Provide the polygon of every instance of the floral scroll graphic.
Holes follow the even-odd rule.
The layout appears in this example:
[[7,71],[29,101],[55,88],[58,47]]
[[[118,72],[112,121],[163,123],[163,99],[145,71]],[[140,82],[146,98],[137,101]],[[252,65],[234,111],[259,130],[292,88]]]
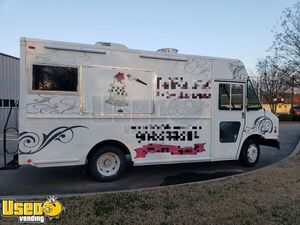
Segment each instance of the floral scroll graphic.
[[200,78],[204,80],[211,79],[212,65],[212,60],[198,59],[193,59],[189,60],[184,67],[185,72],[192,76],[195,80]]
[[20,133],[19,142],[19,153],[22,154],[34,154],[40,151],[53,142],[58,141],[65,144],[70,142],[73,140],[74,136],[74,129],[80,128],[89,129],[88,127],[82,126],[73,126],[69,127],[65,126],[61,126],[53,130],[47,134],[43,133],[40,135],[34,132],[29,132],[27,131]]
[[40,99],[34,99],[34,102],[30,103],[26,105],[27,113],[30,114],[46,114],[55,115],[74,114],[79,114],[79,101],[75,98],[77,97],[63,97],[49,96],[45,96],[39,95]]
[[247,133],[255,132],[259,132],[260,134],[264,134],[268,132],[271,133],[273,129],[273,123],[268,117],[262,116],[260,117],[259,117],[254,121],[254,125],[251,127],[246,127],[244,131]]
[[233,79],[239,80],[243,80],[247,78],[248,75],[246,70],[243,64],[239,64],[229,63],[228,65],[230,70],[233,74]]

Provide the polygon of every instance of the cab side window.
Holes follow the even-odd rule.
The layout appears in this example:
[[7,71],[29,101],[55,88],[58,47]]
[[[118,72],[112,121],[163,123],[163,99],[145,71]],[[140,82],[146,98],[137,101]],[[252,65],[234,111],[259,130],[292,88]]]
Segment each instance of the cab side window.
[[262,108],[262,107],[256,93],[254,88],[250,80],[248,80],[247,83],[247,110],[258,110]]

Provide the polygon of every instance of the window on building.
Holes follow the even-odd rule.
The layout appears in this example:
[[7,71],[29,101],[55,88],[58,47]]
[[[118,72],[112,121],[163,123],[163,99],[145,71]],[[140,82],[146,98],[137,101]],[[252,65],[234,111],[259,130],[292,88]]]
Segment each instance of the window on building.
[[10,107],[10,103],[9,105],[10,101],[8,99],[4,99],[3,102],[3,107]]
[[51,66],[45,65],[33,65],[32,80],[32,90],[56,91],[76,92],[77,91],[78,81],[78,68],[72,67]]
[[18,106],[18,102],[17,100],[9,99],[0,99],[0,108],[1,108],[17,107]]
[[16,107],[18,104],[16,100],[10,100],[10,107]]

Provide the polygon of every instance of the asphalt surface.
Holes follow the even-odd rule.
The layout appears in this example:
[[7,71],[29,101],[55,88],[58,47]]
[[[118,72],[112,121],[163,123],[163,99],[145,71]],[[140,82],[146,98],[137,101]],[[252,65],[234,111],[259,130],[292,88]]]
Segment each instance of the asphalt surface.
[[[101,192],[124,190],[128,190],[169,185],[198,181],[212,179],[246,172],[250,170],[254,170],[277,162],[287,157],[294,149],[297,144],[300,137],[300,123],[284,123],[280,125],[280,134],[281,150],[268,147],[261,147],[261,155],[260,160],[255,168],[246,168],[240,165],[238,161],[217,162],[209,163],[200,163],[182,164],[154,166],[134,167],[130,167],[122,177],[117,181],[105,183],[100,183],[93,180],[85,171],[82,167],[37,168],[29,166],[22,166],[15,170],[0,170],[0,196],[15,196],[38,195],[56,195]],[[14,142],[13,137],[10,143],[10,148],[13,149]],[[0,154],[3,154],[0,146]]]

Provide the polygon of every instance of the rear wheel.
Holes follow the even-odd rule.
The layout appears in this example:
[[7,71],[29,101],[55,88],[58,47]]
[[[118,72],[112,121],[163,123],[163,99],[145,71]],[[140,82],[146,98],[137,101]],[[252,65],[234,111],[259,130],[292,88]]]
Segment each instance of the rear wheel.
[[248,167],[252,167],[256,165],[259,159],[260,153],[260,149],[259,145],[256,140],[251,139],[249,140],[247,140],[243,145],[240,155],[240,160],[243,165]]
[[121,149],[115,146],[104,146],[100,148],[91,156],[91,157],[89,161],[89,170],[93,178],[94,178],[99,181],[111,181],[115,180],[121,176],[124,171],[126,167],[126,161],[125,156]]

